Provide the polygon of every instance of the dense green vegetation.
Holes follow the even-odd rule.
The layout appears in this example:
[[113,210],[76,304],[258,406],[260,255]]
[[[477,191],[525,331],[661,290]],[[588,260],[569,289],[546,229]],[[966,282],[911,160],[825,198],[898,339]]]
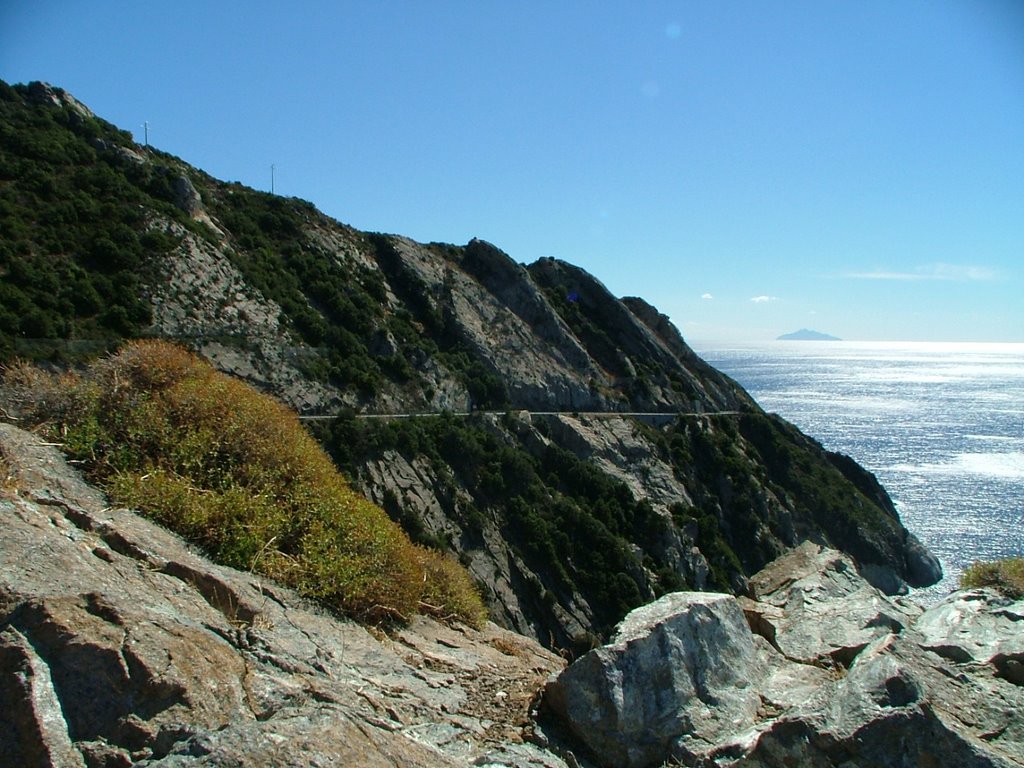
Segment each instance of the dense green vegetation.
[[873,478],[843,456],[823,462],[823,449],[779,417],[752,411],[738,416],[709,420],[681,418],[665,431],[649,430],[648,435],[687,487],[696,490],[693,508],[674,507],[673,516],[679,526],[695,526],[697,544],[711,565],[710,584],[719,589],[736,590],[740,574],[755,572],[780,554],[776,541],[793,544],[822,530],[834,544],[859,557],[871,557],[864,540],[882,547],[887,540],[896,540],[897,520],[868,495]]
[[[305,229],[319,214],[310,202],[258,192],[238,184],[221,184],[205,176],[199,183],[208,210],[231,234],[232,246],[226,254],[249,282],[281,307],[282,321],[293,329],[302,341],[321,350],[321,357],[307,371],[312,377],[342,386],[353,386],[369,397],[375,394],[388,375],[407,380],[412,372],[407,361],[400,355],[373,356],[367,343],[384,324],[385,286],[379,272],[342,260],[322,246],[312,242]],[[350,230],[351,237],[361,240],[365,237]]]
[[987,562],[976,562],[967,568],[961,577],[960,584],[961,588],[991,587],[997,589],[1008,597],[1015,600],[1024,598],[1024,558],[1010,558]]
[[[57,106],[40,86],[0,85],[0,361],[22,358],[89,359],[115,347],[119,339],[139,337],[152,320],[147,287],[157,278],[160,259],[180,244],[154,221],[172,221],[216,242],[213,231],[189,218],[176,204],[175,183],[186,176],[201,194],[206,208],[229,234],[226,254],[248,282],[281,307],[281,321],[301,340],[320,352],[305,362],[308,376],[374,397],[388,381],[430,399],[417,369],[432,357],[464,382],[476,407],[499,407],[509,400],[503,382],[465,347],[445,316],[413,299],[407,309],[388,308],[384,276],[356,260],[341,258],[309,234],[323,219],[310,203],[222,183],[155,149],[137,147],[128,133],[68,105]],[[390,250],[389,239],[341,227],[353,246],[367,253]],[[420,287],[411,276],[394,273],[391,281],[406,300],[416,295]]]
[[[370,235],[371,241],[376,251],[376,258],[401,303],[401,307],[388,318],[388,329],[400,347],[402,354],[415,367],[429,359],[441,364],[465,386],[471,399],[470,405],[475,408],[500,409],[510,404],[508,390],[503,380],[470,350],[461,335],[446,303],[451,297],[443,296],[440,301],[429,299],[431,292],[418,277],[402,265],[391,239],[383,235]],[[456,261],[463,249],[451,245],[435,243],[428,246],[443,260]]]
[[[856,549],[859,535],[884,541],[897,521],[867,497],[868,481],[860,477],[864,492],[834,464],[823,460],[821,449],[779,418],[753,412],[739,416],[682,418],[664,429],[637,424],[692,493],[692,505],[674,504],[670,522],[597,467],[554,444],[528,449],[518,438],[512,415],[496,424],[484,417],[469,419],[451,416],[378,422],[344,416],[325,428],[321,436],[338,465],[353,474],[391,449],[409,460],[425,460],[449,505],[447,512],[471,535],[479,535],[484,520],[496,520],[504,537],[546,584],[537,587],[539,611],[580,593],[595,610],[595,632],[604,634],[631,609],[654,594],[687,587],[674,569],[652,557],[666,537],[666,526],[674,525],[695,541],[710,567],[706,588],[734,592],[743,590],[744,575],[755,572],[782,553],[782,548],[821,530],[839,545]],[[390,496],[384,508],[417,539],[443,546],[401,500]],[[457,500],[456,488],[467,490],[472,503]],[[471,549],[474,542],[461,541],[452,548]],[[646,553],[640,562],[634,553],[637,545]]]
[[9,369],[3,384],[10,408],[22,414],[28,423],[44,429],[108,491],[114,501],[137,509],[203,547],[217,562],[269,575],[330,606],[363,620],[402,619],[422,610],[478,624],[485,618],[484,608],[467,573],[452,558],[414,544],[382,511],[352,490],[293,413],[268,396],[214,370],[208,363],[166,342],[134,342],[114,356],[96,362],[82,375],[51,376],[24,365]]
[[403,308],[389,307],[383,273],[350,259],[343,259],[310,236],[310,229],[320,215],[309,202],[255,191],[238,184],[222,184],[204,176],[197,179],[209,212],[231,233],[232,246],[226,254],[248,281],[281,307],[283,322],[295,330],[300,339],[321,353],[306,365],[306,373],[316,379],[355,389],[370,399],[388,382],[419,388],[421,395],[430,398],[417,371],[430,358],[443,365],[464,383],[475,406],[492,408],[504,406],[509,399],[503,382],[466,349],[447,317],[422,300],[426,292],[414,277],[401,271],[388,255],[392,247],[387,237],[344,229],[355,245],[388,266],[389,286],[403,298]]
[[[535,585],[537,604],[550,608],[577,592],[593,607],[595,632],[605,635],[628,611],[646,601],[649,580],[658,593],[682,588],[684,584],[670,568],[649,558],[641,564],[631,550],[632,541],[647,549],[663,536],[667,521],[653,511],[647,500],[636,500],[626,486],[569,452],[551,443],[540,453],[531,453],[511,438],[512,415],[496,426],[485,417],[469,418],[450,416],[416,418],[387,421],[362,420],[348,415],[323,428],[326,445],[340,467],[354,473],[365,461],[379,459],[387,450],[395,450],[408,460],[427,460],[441,488],[450,487],[451,514],[471,537],[480,535],[485,518],[496,520],[504,537],[546,583]],[[409,510],[394,499],[384,507],[411,532],[425,541],[435,541]],[[454,503],[456,487],[468,491],[472,503]],[[584,646],[593,638],[569,638]]]
[[94,354],[118,338],[135,335],[150,322],[150,310],[143,289],[157,259],[177,245],[174,239],[163,232],[149,229],[149,211],[185,221],[173,204],[170,168],[156,159],[143,164],[124,159],[116,150],[133,146],[130,135],[97,118],[87,117],[69,107],[33,107],[29,87],[0,84],[0,361],[17,354],[25,358],[47,357],[57,350]]
[[593,359],[613,376],[624,378],[628,377],[630,366],[618,344],[609,336],[610,318],[603,316],[601,304],[590,300],[588,295],[580,293],[580,286],[559,268],[550,266],[558,262],[541,260],[530,267],[531,273],[541,286],[546,298],[585,347]]
[[[623,397],[634,404],[642,403],[656,385],[683,397],[686,403],[701,396],[678,372],[669,370],[657,356],[647,354],[643,341],[631,330],[633,325],[622,317],[627,311],[620,302],[591,285],[594,279],[576,267],[550,259],[542,259],[529,267],[531,275],[541,288],[547,300],[586,348],[589,355],[607,372],[617,379]],[[632,349],[632,358],[627,358],[623,349]]]

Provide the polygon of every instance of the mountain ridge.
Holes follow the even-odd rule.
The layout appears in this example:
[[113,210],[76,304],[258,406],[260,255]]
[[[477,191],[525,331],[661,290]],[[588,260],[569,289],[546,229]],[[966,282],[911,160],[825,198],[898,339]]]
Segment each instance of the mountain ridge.
[[[668,319],[640,298],[617,299],[598,279],[563,261],[544,258],[525,267],[482,239],[460,247],[356,230],[319,213],[312,204],[224,183],[163,152],[135,145],[127,134],[100,120],[60,89],[36,84],[0,87],[3,116],[0,216],[3,307],[0,317],[0,358],[32,357],[63,366],[117,345],[125,338],[151,336],[183,342],[224,370],[276,395],[301,413],[342,415],[312,428],[356,486],[420,540],[452,550],[480,582],[497,622],[556,648],[586,648],[600,640],[629,609],[679,587],[746,590],[746,577],[800,541],[813,540],[848,552],[875,584],[893,593],[937,580],[940,566],[900,523],[894,505],[871,474],[761,410],[739,386],[698,358]],[[426,410],[443,415],[397,422],[357,420],[355,412],[406,413]],[[586,411],[664,413],[667,424],[651,425],[627,417],[592,419]]]

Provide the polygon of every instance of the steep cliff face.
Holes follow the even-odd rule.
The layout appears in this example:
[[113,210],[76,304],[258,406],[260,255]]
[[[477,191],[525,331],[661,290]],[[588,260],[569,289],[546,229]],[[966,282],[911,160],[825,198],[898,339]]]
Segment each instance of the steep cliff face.
[[[850,553],[873,581],[891,592],[937,580],[939,566],[902,526],[883,488],[849,458],[833,456],[782,420],[764,414],[743,390],[696,356],[667,318],[641,299],[617,299],[591,274],[552,258],[525,267],[481,239],[463,246],[421,244],[399,236],[362,233],[326,217],[309,204],[220,182],[172,157],[131,143],[130,137],[94,117],[59,88],[2,86],[3,130],[0,136],[0,225],[8,237],[0,252],[4,274],[0,342],[2,356],[80,358],[139,334],[172,338],[195,348],[221,368],[273,392],[304,414],[343,416],[310,424],[362,489],[421,540],[451,548],[468,564],[489,595],[496,620],[553,646],[588,645],[603,636],[630,608],[680,586],[744,591],[746,577],[788,548],[808,538]],[[422,413],[449,414],[411,419],[366,419],[361,415]]]

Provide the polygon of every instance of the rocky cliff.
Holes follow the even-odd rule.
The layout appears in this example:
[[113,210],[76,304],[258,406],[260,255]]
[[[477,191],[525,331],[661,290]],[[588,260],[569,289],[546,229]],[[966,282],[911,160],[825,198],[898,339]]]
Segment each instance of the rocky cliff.
[[[0,353],[68,365],[138,335],[171,338],[196,349],[222,369],[272,392],[305,415],[337,417],[309,423],[357,485],[422,542],[453,550],[481,582],[496,621],[553,647],[583,650],[604,639],[627,611],[671,590],[716,588],[742,594],[749,576],[794,545],[810,540],[847,552],[875,584],[892,593],[937,581],[940,566],[903,527],[890,500],[871,475],[847,458],[831,454],[781,419],[763,413],[742,389],[696,356],[668,319],[641,299],[618,299],[584,270],[552,258],[524,266],[481,239],[462,246],[417,243],[403,237],[360,232],[322,215],[310,204],[219,181],[167,154],[137,145],[58,88],[0,85],[0,271]],[[365,418],[369,415],[423,413],[423,418]]]
[[887,598],[865,582],[847,557],[805,543],[751,579],[754,600],[709,593],[674,593],[633,612],[619,625],[612,642],[583,656],[548,684],[544,704],[598,765],[619,768],[644,768],[666,764],[771,768],[790,766],[842,766],[846,768],[883,768],[887,766],[1018,766],[1024,764],[1024,666],[1024,637],[1019,630],[1024,604],[985,590],[958,593],[926,611],[906,600]]
[[530,743],[532,701],[546,676],[565,663],[533,641],[490,624],[482,631],[420,619],[389,636],[325,614],[280,585],[210,563],[170,533],[128,510],[113,508],[52,448],[25,432],[0,423],[0,522],[4,531],[0,553],[0,766],[87,768],[136,766],[461,766],[468,765],[565,767],[561,759]]
[[237,767],[332,765],[546,768],[679,765],[704,766],[894,768],[911,765],[1024,766],[1024,639],[1019,630],[1024,607],[986,591],[960,592],[927,611],[904,599],[887,597],[866,583],[848,557],[808,543],[749,579],[753,599],[710,593],[672,593],[629,614],[609,643],[569,665],[532,639],[489,624],[480,631],[421,618],[387,633],[331,616],[272,581],[211,563],[176,537],[128,509],[115,508],[68,464],[55,447],[7,424],[0,426],[0,765],[86,768]]

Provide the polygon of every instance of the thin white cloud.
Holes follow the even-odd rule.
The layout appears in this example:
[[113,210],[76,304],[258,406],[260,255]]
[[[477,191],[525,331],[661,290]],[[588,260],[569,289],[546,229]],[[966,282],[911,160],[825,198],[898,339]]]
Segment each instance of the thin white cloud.
[[843,277],[855,279],[901,281],[945,281],[966,282],[987,281],[995,279],[997,275],[993,269],[984,266],[964,265],[958,265],[945,263],[935,263],[919,267],[910,272],[882,270],[876,270],[864,272],[844,272]]
[[965,281],[988,281],[996,278],[996,271],[985,266],[967,265],[957,265],[942,263],[931,265],[933,279],[942,280]]
[[760,295],[751,298],[750,301],[757,304],[772,302],[778,300],[778,297],[765,295]]
[[714,298],[712,294],[708,293],[704,293],[701,297],[702,300],[713,300]]

